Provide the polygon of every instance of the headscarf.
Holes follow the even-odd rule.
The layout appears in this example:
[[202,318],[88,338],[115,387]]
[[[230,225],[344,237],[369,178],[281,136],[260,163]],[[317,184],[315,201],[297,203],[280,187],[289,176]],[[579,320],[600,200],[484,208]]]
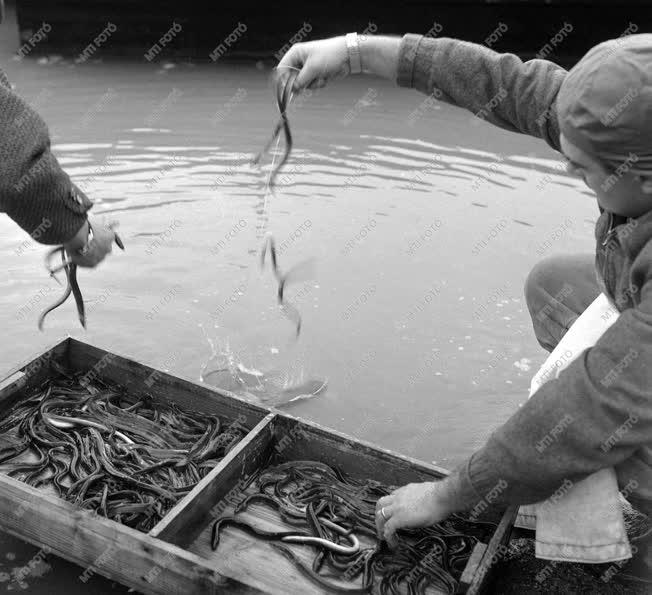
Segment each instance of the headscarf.
[[634,34],[603,42],[592,48],[568,73],[562,84],[557,97],[557,111],[560,130],[570,142],[589,153],[614,170],[626,164],[628,170],[635,174],[652,175],[652,34]]

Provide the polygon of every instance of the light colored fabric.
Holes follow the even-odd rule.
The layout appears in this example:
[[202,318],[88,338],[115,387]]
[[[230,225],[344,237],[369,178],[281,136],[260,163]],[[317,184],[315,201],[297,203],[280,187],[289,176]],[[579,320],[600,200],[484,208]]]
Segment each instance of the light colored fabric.
[[[615,471],[611,468],[601,470],[578,482],[564,482],[558,491],[545,501],[521,507],[516,522],[517,526],[536,530],[535,555],[539,558],[558,561],[593,563],[602,563],[631,558],[631,551],[626,531]],[[601,336],[618,318],[619,312],[604,294],[600,294],[570,328],[533,378],[530,387],[530,397],[547,381],[558,376],[567,365],[598,340]],[[559,423],[559,431],[571,431]]]

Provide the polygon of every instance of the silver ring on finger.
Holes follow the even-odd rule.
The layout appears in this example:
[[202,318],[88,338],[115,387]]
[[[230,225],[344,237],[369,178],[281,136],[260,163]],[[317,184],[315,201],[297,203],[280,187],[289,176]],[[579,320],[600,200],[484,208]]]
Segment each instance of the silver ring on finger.
[[385,507],[383,507],[380,509],[380,513],[384,520],[387,521],[388,519],[388,518],[385,513]]

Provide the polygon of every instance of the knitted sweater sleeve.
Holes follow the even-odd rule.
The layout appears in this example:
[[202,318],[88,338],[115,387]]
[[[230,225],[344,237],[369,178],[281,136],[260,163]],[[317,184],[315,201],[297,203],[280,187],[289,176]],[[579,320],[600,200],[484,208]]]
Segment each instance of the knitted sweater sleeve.
[[86,221],[86,213],[93,204],[71,181],[51,152],[49,133],[45,122],[26,102],[13,91],[5,74],[0,70],[0,211],[5,212],[36,241],[45,244],[61,244],[71,239]]
[[556,101],[558,92],[566,75],[566,70],[549,61],[537,59],[522,62],[518,56],[508,53],[498,53],[484,46],[452,38],[432,38],[414,34],[405,34],[400,42],[397,84],[403,87],[410,87],[430,96],[426,101],[431,102],[438,100],[469,110],[476,116],[505,129],[542,138],[555,150],[560,150],[560,137]]

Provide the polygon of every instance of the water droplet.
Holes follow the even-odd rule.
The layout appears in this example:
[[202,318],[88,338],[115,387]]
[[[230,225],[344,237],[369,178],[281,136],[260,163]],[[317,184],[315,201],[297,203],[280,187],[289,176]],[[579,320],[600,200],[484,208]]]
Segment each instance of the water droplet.
[[513,363],[513,365],[522,371],[529,371],[531,367],[531,360],[528,358],[521,358],[521,359]]

